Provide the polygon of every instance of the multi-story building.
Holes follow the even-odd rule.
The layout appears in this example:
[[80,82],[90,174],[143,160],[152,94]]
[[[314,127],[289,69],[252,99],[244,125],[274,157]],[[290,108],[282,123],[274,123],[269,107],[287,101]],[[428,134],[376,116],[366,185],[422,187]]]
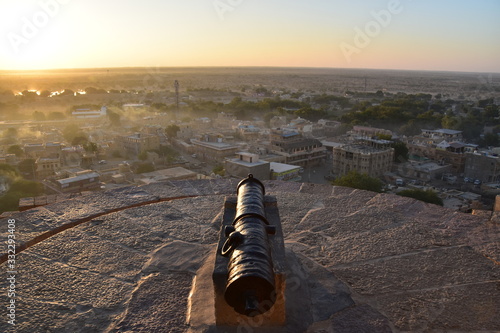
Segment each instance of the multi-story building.
[[250,124],[239,124],[236,129],[237,131],[246,142],[253,141],[255,141],[260,138],[261,130],[260,128]]
[[386,140],[363,139],[355,143],[341,146],[333,148],[333,172],[337,177],[345,175],[351,170],[355,170],[360,173],[368,175],[372,177],[378,177],[391,170],[394,156],[394,149],[390,147],[391,142]]
[[464,176],[473,179],[477,179],[483,182],[500,182],[500,157],[491,154],[487,152],[476,152],[472,153],[465,153],[466,158],[465,165]]
[[199,139],[191,139],[192,150],[197,156],[199,158],[206,161],[223,162],[225,158],[230,157],[235,155],[238,150],[240,150],[240,147],[226,142],[224,142],[224,136],[220,134],[215,134],[210,133],[199,136]]
[[160,138],[156,135],[146,134],[140,133],[136,133],[128,136],[117,137],[117,143],[124,153],[130,156],[137,157],[141,152],[150,150],[154,150],[159,149],[160,145]]
[[61,166],[61,162],[60,158],[43,158],[41,157],[36,160],[35,165],[35,171],[36,179],[41,180],[42,180],[50,176],[54,175],[56,171],[60,170]]
[[434,159],[442,165],[449,164],[451,165],[451,172],[456,174],[460,174],[464,172],[464,170],[466,159],[466,152],[473,152],[475,145],[470,145],[459,142],[454,142],[450,143],[443,141],[437,145],[434,154]]
[[326,159],[326,150],[318,139],[306,138],[294,131],[283,130],[279,128],[271,130],[270,139],[270,151],[275,154],[280,155],[284,157],[284,163],[293,165],[306,166],[315,165]]
[[465,153],[474,151],[477,147],[476,145],[468,144],[460,142],[462,138],[462,132],[453,130],[443,129],[438,130],[422,130],[421,135],[413,137],[412,139],[407,142],[409,153],[411,159],[420,160],[431,159],[442,165],[449,164],[451,165],[451,173],[460,174],[464,172],[465,160],[466,160]]
[[62,144],[58,142],[48,142],[44,143],[28,143],[24,145],[23,149],[25,153],[28,158],[51,157],[59,157],[61,153],[62,148]]
[[462,139],[462,131],[455,130],[445,129],[430,130],[422,129],[421,137],[425,139],[434,143],[438,143],[444,140],[449,141],[447,142],[461,141]]

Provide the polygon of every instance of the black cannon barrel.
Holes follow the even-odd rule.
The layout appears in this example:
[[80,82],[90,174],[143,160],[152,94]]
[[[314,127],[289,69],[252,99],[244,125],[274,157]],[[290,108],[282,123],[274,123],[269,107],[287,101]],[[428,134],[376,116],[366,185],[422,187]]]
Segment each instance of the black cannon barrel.
[[222,249],[222,255],[230,256],[228,267],[228,277],[224,296],[227,303],[239,313],[249,316],[254,316],[268,311],[275,302],[275,281],[268,234],[272,232],[265,215],[264,202],[265,188],[261,182],[250,175],[238,184],[238,197],[235,218],[233,222],[233,228],[226,232],[228,237]]

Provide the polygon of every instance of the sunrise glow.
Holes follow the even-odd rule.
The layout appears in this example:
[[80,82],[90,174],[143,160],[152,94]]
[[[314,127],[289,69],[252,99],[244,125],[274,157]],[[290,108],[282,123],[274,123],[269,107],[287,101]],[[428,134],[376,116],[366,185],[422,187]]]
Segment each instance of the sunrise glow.
[[174,66],[273,66],[296,67],[376,68],[461,71],[500,72],[500,24],[498,18],[500,2],[492,0],[466,1],[413,1],[405,0],[367,1],[262,1],[193,0],[188,2],[151,0],[147,2],[128,0],[121,1],[3,0],[0,4],[0,70]]

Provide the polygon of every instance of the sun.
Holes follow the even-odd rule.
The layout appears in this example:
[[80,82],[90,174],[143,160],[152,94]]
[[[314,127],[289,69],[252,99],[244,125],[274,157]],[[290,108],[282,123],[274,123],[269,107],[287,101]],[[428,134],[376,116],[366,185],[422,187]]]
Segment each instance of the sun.
[[4,36],[0,44],[2,50],[0,54],[0,69],[17,69],[21,70],[57,68],[57,65],[61,60],[64,53],[64,45],[63,41],[66,33],[57,23],[57,19],[52,16],[53,12],[40,6],[21,6],[19,2],[7,1],[1,5],[0,21],[2,21],[1,26]]

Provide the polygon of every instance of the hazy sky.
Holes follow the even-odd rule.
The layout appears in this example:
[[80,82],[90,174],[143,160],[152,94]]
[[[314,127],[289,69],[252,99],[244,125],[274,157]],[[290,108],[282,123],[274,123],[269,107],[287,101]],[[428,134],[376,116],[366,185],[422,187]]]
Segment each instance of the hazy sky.
[[94,67],[217,66],[277,66],[410,69],[490,72],[500,72],[500,0],[453,1],[447,0],[183,0],[0,0],[0,69],[38,69]]

